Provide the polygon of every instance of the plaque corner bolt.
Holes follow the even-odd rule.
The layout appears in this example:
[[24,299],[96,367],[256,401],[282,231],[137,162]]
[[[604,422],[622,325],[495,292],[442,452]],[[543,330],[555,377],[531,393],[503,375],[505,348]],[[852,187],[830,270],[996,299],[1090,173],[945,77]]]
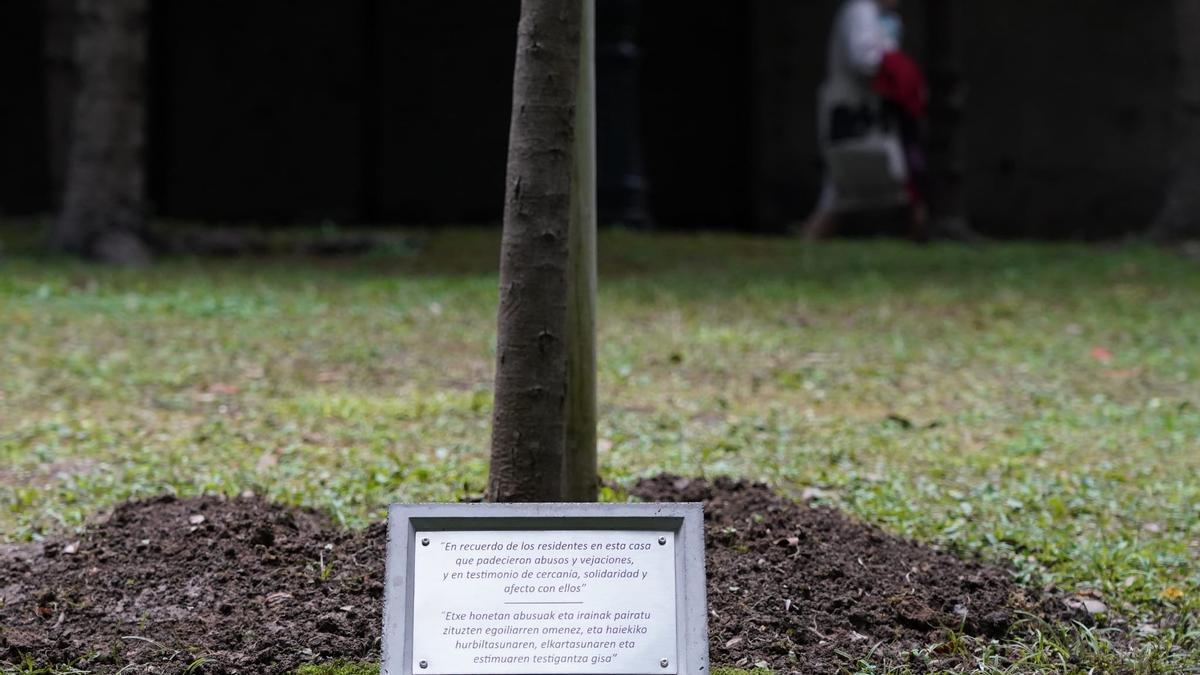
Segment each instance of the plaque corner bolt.
[[667,538],[665,537],[660,537],[658,540],[659,545],[665,545],[667,542]]
[[669,660],[665,658],[664,658],[660,660],[660,667],[665,668],[669,667]]
[[427,546],[430,544],[430,540],[427,538],[422,538],[421,543],[423,546]]
[[428,662],[424,660],[421,660],[418,665],[422,669],[424,669],[428,667]]

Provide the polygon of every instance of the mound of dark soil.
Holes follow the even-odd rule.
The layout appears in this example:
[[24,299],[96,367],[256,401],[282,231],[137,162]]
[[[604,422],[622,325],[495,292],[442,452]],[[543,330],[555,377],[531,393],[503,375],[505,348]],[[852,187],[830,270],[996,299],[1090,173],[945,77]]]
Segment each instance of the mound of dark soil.
[[[378,658],[385,534],[381,524],[360,532],[344,532],[318,514],[247,499],[160,499],[122,505],[79,537],[0,550],[0,670],[29,656],[38,664],[72,663],[91,672],[114,672],[135,663],[139,672],[256,673],[285,673],[308,661]],[[938,641],[945,626],[984,636],[1001,635],[1013,626],[1018,611],[1037,609],[1036,593],[1015,585],[1005,571],[962,560],[895,537],[830,510],[794,504],[761,485],[723,480],[712,482],[664,476],[639,482],[633,494],[650,501],[705,501],[711,656],[713,663],[749,667],[763,662],[780,672],[834,672],[869,652],[887,657]],[[935,665],[938,669],[955,665],[949,659]]]
[[336,657],[376,658],[382,613],[382,579],[386,532],[380,525],[355,533],[339,530],[323,515],[270,504],[254,498],[177,500],[170,497],[121,505],[107,520],[90,528],[84,535],[0,555],[0,668],[29,654],[40,664],[72,663],[86,671],[113,672],[128,664],[140,664],[136,672],[177,673],[198,662],[191,672],[283,673],[306,661]]
[[[780,497],[763,485],[725,479],[713,482],[661,476],[640,481],[632,493],[647,501],[704,501],[711,662],[748,667],[764,662],[779,672],[833,673],[871,652],[876,659],[895,659],[903,652],[941,642],[947,628],[978,636],[999,637],[1013,628],[1021,613],[1041,614],[1052,609],[1037,591],[1018,586],[1007,571],[957,557],[895,536],[827,508],[811,508]],[[955,659],[948,656],[935,664],[909,663],[914,670],[953,668]]]

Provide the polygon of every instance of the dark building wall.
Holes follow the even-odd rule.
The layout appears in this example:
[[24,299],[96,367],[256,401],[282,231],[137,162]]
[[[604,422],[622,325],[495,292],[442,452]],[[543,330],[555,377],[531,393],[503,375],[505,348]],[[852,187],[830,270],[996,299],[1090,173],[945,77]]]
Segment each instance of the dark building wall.
[[984,231],[1015,236],[1105,236],[1144,228],[1157,210],[1169,164],[1172,37],[1170,1],[1062,0],[1025,5],[993,0],[971,3],[968,14],[966,63],[969,94],[966,125],[968,136],[968,200],[974,220]]
[[513,0],[412,0],[408,2],[381,1],[382,14],[376,28],[379,32],[381,116],[379,146],[378,216],[388,220],[437,223],[495,221],[501,218],[519,1]]
[[[518,0],[342,0],[158,0],[153,6],[150,154],[152,196],[160,216],[222,220],[352,220],[420,223],[497,221],[501,212]],[[1135,3],[1130,0],[1051,0],[1018,6],[1008,0],[970,0],[964,26],[967,74],[967,183],[971,217],[986,233],[1016,236],[1100,236],[1140,229],[1157,207],[1168,165],[1172,51],[1169,2]],[[773,229],[806,216],[821,180],[815,135],[815,90],[823,75],[828,30],[839,0],[641,0],[638,87],[643,159],[651,217],[662,226]],[[9,212],[44,211],[52,206],[57,159],[63,152],[61,126],[67,71],[47,80],[44,53],[52,52],[41,20],[46,0],[0,2],[0,209]],[[919,57],[924,52],[924,0],[905,0],[908,46]]]
[[365,142],[360,132],[366,94],[365,3],[280,0],[172,0],[155,4],[155,106],[151,147],[155,197],[160,212],[174,217],[212,219],[286,219],[351,218],[361,213]]
[[[965,11],[964,39],[967,88],[966,175],[968,206],[973,223],[983,232],[997,236],[1103,237],[1144,229],[1158,206],[1168,166],[1169,122],[1173,49],[1170,2],[1134,3],[1124,0],[1055,0],[1020,6],[1000,0],[971,0]],[[815,134],[815,88],[823,75],[827,37],[838,0],[798,3],[781,0],[759,0],[752,4],[755,159],[757,195],[750,215],[768,226],[803,219],[813,204],[820,179]],[[925,5],[919,0],[905,2],[906,48],[920,59],[925,51]]]
[[334,3],[323,0],[173,0],[157,4],[157,103],[153,153],[160,180],[156,194],[161,213],[182,218],[294,220],[335,219],[460,222],[498,219],[501,207],[518,3],[514,0],[482,3],[469,0],[355,0]]
[[642,99],[642,125],[650,209],[655,222],[672,227],[746,227],[750,185],[749,164],[749,109],[747,5],[741,2],[668,2],[644,0],[640,37],[643,55],[639,89]]
[[46,97],[44,83],[44,47],[43,16],[41,4],[33,2],[2,2],[0,6],[0,213],[32,213],[49,209],[49,175],[47,161]]
[[597,201],[599,206],[598,219],[604,223],[621,223],[634,227],[646,227],[652,224],[648,213],[642,134],[642,114],[639,91],[643,58],[638,34],[642,23],[643,10],[641,0],[606,0],[597,7],[595,34],[595,71],[604,76],[596,80]]
[[825,77],[829,30],[841,0],[816,0],[804,3],[787,0],[757,0],[749,5],[750,56],[747,73],[750,80],[748,103],[751,111],[750,165],[752,186],[751,201],[746,217],[765,229],[775,229],[804,218],[815,203],[822,179],[822,170],[817,148],[816,127],[817,86]]

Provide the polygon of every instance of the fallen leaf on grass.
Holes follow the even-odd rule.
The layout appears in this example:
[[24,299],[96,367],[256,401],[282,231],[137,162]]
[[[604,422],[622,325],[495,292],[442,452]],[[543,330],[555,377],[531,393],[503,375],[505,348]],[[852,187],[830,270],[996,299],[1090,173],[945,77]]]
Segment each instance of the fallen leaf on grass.
[[827,498],[830,494],[828,491],[815,487],[805,487],[801,494],[801,500],[806,502],[814,500]]
[[1162,598],[1172,601],[1182,598],[1184,594],[1182,590],[1176,586],[1169,586],[1164,588],[1160,594]]
[[267,471],[274,467],[278,464],[278,450],[267,450],[261,454],[256,463],[255,468],[256,472],[262,473]]
[[1114,355],[1110,350],[1102,346],[1096,346],[1091,349],[1090,354],[1093,359],[1104,364],[1110,363],[1113,359]]
[[1082,610],[1090,615],[1105,614],[1108,610],[1107,605],[1099,599],[1099,594],[1094,591],[1082,591],[1072,596],[1064,599],[1064,603],[1069,608],[1076,610]]
[[231,384],[218,382],[210,385],[207,389],[209,393],[223,395],[230,395],[238,393],[240,390],[238,386]]
[[1139,376],[1143,372],[1141,367],[1135,367],[1133,368],[1105,371],[1105,376],[1116,379],[1129,379]]

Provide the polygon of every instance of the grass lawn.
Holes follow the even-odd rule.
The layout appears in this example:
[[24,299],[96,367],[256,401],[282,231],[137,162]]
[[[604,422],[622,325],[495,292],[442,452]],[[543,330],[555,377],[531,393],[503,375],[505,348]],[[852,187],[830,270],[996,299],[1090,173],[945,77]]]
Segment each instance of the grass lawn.
[[[791,239],[603,233],[602,237],[599,354],[601,471],[617,487],[657,472],[755,477],[798,497],[804,493],[902,534],[1011,565],[1025,581],[1093,595],[1110,609],[1094,628],[1047,629],[1029,640],[990,642],[954,637],[936,649],[971,652],[983,671],[1200,672],[1200,264],[1151,248],[1106,249],[1072,245],[918,246],[878,241],[806,246]],[[112,269],[10,253],[0,259],[0,540],[23,541],[79,526],[89,514],[126,498],[251,490],[277,500],[323,508],[350,527],[381,518],[389,501],[454,500],[485,487],[495,318],[498,230],[413,233],[410,244],[352,259],[170,260],[143,270]],[[863,672],[882,672],[883,665],[863,662]]]

